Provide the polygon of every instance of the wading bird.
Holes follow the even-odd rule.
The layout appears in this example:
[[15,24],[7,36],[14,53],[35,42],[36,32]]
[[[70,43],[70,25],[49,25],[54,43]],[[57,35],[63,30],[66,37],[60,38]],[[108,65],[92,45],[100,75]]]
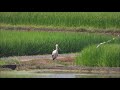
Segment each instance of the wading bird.
[[54,45],[56,46],[56,49],[52,52],[52,56],[53,60],[57,58],[58,54],[58,44]]

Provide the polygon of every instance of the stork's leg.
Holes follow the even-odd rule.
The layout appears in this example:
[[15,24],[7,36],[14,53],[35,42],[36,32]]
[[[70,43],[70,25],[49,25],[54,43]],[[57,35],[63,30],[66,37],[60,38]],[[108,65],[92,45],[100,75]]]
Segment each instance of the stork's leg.
[[55,59],[54,55],[52,55],[53,61]]
[[56,60],[54,61],[55,65],[55,69],[57,65],[56,64]]

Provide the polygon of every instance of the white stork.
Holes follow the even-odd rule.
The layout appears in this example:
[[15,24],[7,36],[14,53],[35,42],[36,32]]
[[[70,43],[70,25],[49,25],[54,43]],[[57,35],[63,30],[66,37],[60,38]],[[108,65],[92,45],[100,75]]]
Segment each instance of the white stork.
[[54,45],[56,46],[56,49],[52,52],[52,56],[53,60],[57,58],[58,54],[58,44]]

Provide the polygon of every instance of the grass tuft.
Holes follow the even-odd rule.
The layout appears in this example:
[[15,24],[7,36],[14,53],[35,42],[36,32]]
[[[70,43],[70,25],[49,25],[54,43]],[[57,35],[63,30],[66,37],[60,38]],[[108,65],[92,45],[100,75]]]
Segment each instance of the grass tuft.
[[86,48],[80,52],[80,54],[76,57],[76,61],[75,61],[77,65],[84,66],[92,66],[107,67],[120,67],[120,45],[118,44],[104,44],[106,45],[102,45],[98,48],[96,48],[96,45],[93,45]]

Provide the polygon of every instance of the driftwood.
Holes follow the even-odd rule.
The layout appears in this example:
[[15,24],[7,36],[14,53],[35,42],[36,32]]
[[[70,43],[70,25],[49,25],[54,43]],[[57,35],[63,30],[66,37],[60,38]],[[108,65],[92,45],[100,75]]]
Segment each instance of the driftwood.
[[0,66],[2,68],[9,68],[13,70],[15,70],[17,66],[15,65],[4,65]]

